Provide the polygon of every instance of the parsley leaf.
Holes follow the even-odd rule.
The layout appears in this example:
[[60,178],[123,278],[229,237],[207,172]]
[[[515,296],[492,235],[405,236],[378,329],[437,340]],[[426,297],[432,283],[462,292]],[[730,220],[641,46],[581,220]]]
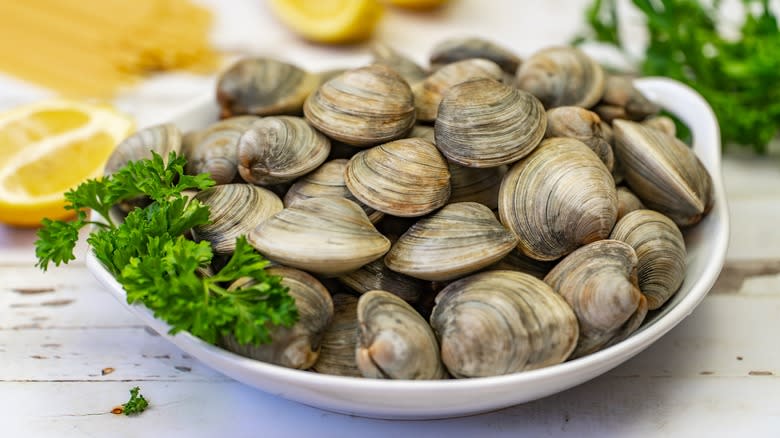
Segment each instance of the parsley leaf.
[[123,409],[123,413],[128,416],[133,415],[137,415],[141,413],[147,409],[149,405],[148,401],[144,396],[140,394],[140,388],[136,386],[130,390],[130,399],[126,403],[122,405]]

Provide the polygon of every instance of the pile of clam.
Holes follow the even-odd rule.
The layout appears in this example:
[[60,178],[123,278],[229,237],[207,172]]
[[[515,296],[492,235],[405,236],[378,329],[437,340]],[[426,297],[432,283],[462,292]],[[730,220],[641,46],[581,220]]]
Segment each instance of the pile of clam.
[[295,327],[275,329],[270,345],[241,345],[228,337],[220,345],[236,353],[283,366],[341,375],[396,379],[440,379],[499,375],[544,367],[592,353],[623,340],[639,328],[648,312],[661,307],[680,287],[686,273],[686,247],[681,229],[695,225],[712,207],[712,185],[708,173],[689,147],[675,138],[674,123],[634,87],[630,78],[610,75],[581,51],[567,47],[546,48],[523,60],[505,48],[478,38],[448,40],[434,47],[427,70],[387,46],[376,46],[371,66],[316,74],[273,58],[242,59],[221,75],[216,89],[222,120],[195,132],[180,133],[171,125],[160,125],[138,132],[118,147],[111,168],[154,151],[177,150],[187,156],[189,174],[208,172],[219,184],[193,196],[211,207],[212,224],[191,230],[193,239],[211,241],[218,263],[231,254],[237,236],[245,235],[259,253],[274,262],[273,273],[282,276],[297,304],[301,318]]

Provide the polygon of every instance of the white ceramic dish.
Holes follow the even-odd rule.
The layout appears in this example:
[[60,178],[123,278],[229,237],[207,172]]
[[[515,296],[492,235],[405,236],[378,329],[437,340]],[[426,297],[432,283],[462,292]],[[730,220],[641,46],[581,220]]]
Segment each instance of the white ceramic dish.
[[[720,168],[720,138],[717,122],[708,104],[693,90],[675,81],[661,78],[645,78],[637,81],[637,86],[650,98],[691,126],[694,139],[694,150],[711,174],[714,183],[715,203],[713,210],[700,224],[684,233],[688,247],[687,276],[680,290],[663,309],[649,318],[638,332],[616,345],[585,357],[542,369],[502,376],[460,380],[432,381],[397,381],[364,379],[325,375],[285,368],[245,358],[204,342],[187,333],[169,337],[167,324],[154,318],[149,310],[140,305],[128,305],[143,321],[187,353],[214,369],[230,377],[271,394],[308,405],[336,412],[372,417],[404,419],[442,418],[485,412],[529,401],[562,391],[587,381],[617,366],[646,348],[674,327],[695,309],[714,283],[724,262],[729,230],[727,208]],[[201,127],[216,119],[217,107],[209,95],[171,120],[185,130]],[[123,304],[127,306],[124,290],[90,251],[86,265],[102,284]]]

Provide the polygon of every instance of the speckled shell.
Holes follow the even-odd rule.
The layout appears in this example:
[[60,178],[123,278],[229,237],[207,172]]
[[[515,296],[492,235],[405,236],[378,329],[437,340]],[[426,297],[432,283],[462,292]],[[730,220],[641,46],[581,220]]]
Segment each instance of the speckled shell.
[[517,71],[517,86],[521,89],[529,92],[539,98],[546,108],[551,108],[561,106],[578,106],[588,108],[597,103],[604,93],[605,81],[605,75],[601,66],[579,49],[568,47],[551,47],[539,51],[535,53],[523,63]]
[[488,40],[472,37],[464,38],[451,38],[443,41],[434,46],[430,55],[430,63],[434,66],[448,64],[466,59],[477,58],[481,58],[491,60],[501,67],[501,69],[507,73],[514,75],[521,63],[521,58],[508,49]]
[[711,209],[714,201],[712,180],[706,169],[690,148],[676,138],[655,129],[645,127],[637,123],[624,120],[615,120],[613,124],[615,135],[615,152],[624,169],[626,183],[648,208],[662,213],[669,217],[679,226],[687,226],[697,224]]
[[466,81],[477,79],[492,79],[496,81],[501,81],[503,77],[502,69],[494,62],[484,59],[468,59],[443,66],[424,80],[415,84],[412,88],[414,95],[414,103],[417,109],[417,119],[421,121],[433,121],[437,118],[440,102],[453,86]]
[[355,360],[358,332],[357,307],[358,298],[352,295],[341,293],[337,293],[332,296],[334,311],[333,319],[322,336],[320,352],[317,362],[313,365],[313,370],[319,373],[345,376],[362,377]]
[[383,256],[390,248],[389,240],[377,232],[362,209],[354,202],[341,198],[311,198],[299,201],[263,222],[248,235],[248,242],[268,258],[282,264],[325,275],[337,276],[357,269],[366,264]]
[[640,291],[637,282],[637,257],[632,247],[625,243],[615,240],[600,240],[579,248],[558,263],[543,280],[560,294],[573,309],[579,323],[579,341],[571,357],[576,358],[596,351],[629,335],[639,327],[647,312],[647,301]]
[[425,79],[427,73],[423,68],[413,61],[400,53],[390,46],[384,43],[378,42],[371,45],[370,50],[372,54],[374,64],[382,64],[395,70],[410,85]]
[[439,114],[434,127],[437,146],[447,158],[456,163],[469,167],[494,167],[513,162],[528,154],[537,146],[544,136],[547,120],[542,104],[530,94],[490,79],[476,79],[453,86],[445,96],[439,107]]
[[234,251],[237,237],[246,235],[262,222],[282,210],[283,206],[281,200],[269,190],[249,184],[226,184],[212,187],[197,193],[194,197],[210,208],[210,223],[194,227],[192,233],[196,241],[205,240],[210,242],[215,253],[220,254],[230,254]]
[[254,116],[238,116],[217,122],[200,131],[187,136],[182,148],[182,153],[187,158],[186,173],[193,175],[208,173],[219,184],[225,184],[233,182],[238,177],[238,160],[237,153],[240,136],[260,117]]
[[554,260],[571,252],[579,246],[607,237],[615,223],[617,214],[617,195],[612,177],[602,162],[591,149],[578,140],[566,138],[551,138],[545,140],[532,154],[513,165],[504,177],[499,194],[499,213],[502,223],[515,233],[519,239],[518,248],[530,257],[539,260]]
[[238,171],[245,181],[260,185],[272,185],[291,181],[314,170],[327,159],[330,152],[330,142],[327,137],[315,130],[302,118],[291,116],[280,116],[276,117],[265,117],[256,121],[242,134],[238,144]]
[[361,152],[352,157],[346,167],[344,176],[345,182],[351,193],[363,203],[375,209],[391,215],[407,217],[424,215],[444,205],[449,198],[451,192],[449,171],[446,161],[433,144],[418,138],[408,138],[384,144]]
[[635,210],[643,209],[645,208],[640,199],[628,188],[624,186],[617,186],[618,208],[618,215],[617,217],[618,221],[627,214]]
[[372,223],[378,222],[385,214],[373,209],[363,204],[351,194],[344,181],[344,172],[348,159],[335,159],[324,163],[314,171],[297,180],[288,190],[283,200],[285,207],[288,207],[297,201],[303,199],[307,199],[315,197],[328,197],[345,198],[355,202],[360,205],[368,216]]
[[491,210],[486,206],[473,202],[450,203],[430,216],[422,219],[415,224],[395,242],[385,258],[385,263],[391,270],[424,280],[443,281],[455,279],[477,271],[501,259],[517,245],[517,239],[505,228],[500,224]]
[[318,74],[312,74],[294,65],[273,59],[260,57],[241,59],[220,75],[217,85],[217,99],[221,109],[222,118],[243,114],[266,115],[301,115],[304,100],[321,84]]
[[331,138],[355,146],[372,146],[404,137],[413,126],[415,120],[414,97],[409,86],[403,78],[391,68],[381,65],[372,65],[365,67],[346,71],[321,85],[304,103],[304,113],[307,120],[316,128]]
[[576,139],[581,141],[592,149],[604,163],[608,170],[612,171],[614,164],[614,153],[608,137],[611,133],[604,133],[603,128],[608,125],[603,123],[597,114],[580,107],[570,106],[564,106],[551,109],[547,111],[547,126],[545,137],[567,137]]
[[385,264],[383,259],[379,259],[365,265],[359,269],[339,277],[339,281],[354,291],[360,294],[373,290],[383,290],[394,294],[412,305],[416,304],[421,300],[421,296],[429,291],[430,287],[427,282],[390,270]]
[[575,315],[567,303],[546,284],[540,280],[524,273],[498,270],[478,273],[451,283],[438,294],[430,320],[436,334],[440,341],[442,360],[452,376],[460,378],[502,375],[539,368],[563,362],[574,349],[578,338],[578,327]]
[[645,119],[647,117],[660,111],[660,107],[649,100],[638,90],[634,87],[632,79],[626,76],[608,75],[605,81],[605,87],[603,95],[600,102],[594,107],[594,111],[599,114],[601,118],[608,122],[611,122],[616,119],[625,119],[637,121]]
[[498,193],[501,181],[506,171],[506,166],[483,168],[466,167],[449,161],[448,166],[450,172],[451,194],[448,203],[463,202],[477,202],[485,205],[492,210],[498,208]]
[[638,260],[638,276],[639,288],[646,297],[649,310],[659,309],[679,288],[685,278],[686,258],[686,251],[684,239],[679,229],[673,221],[662,214],[651,210],[637,210],[629,213],[617,222],[609,238],[622,241],[632,246],[636,253]]
[[[231,336],[223,337],[220,344],[228,350],[250,358],[286,367],[300,369],[309,369],[317,360],[323,335],[333,317],[334,309],[330,293],[317,279],[302,271],[286,267],[276,266],[267,268],[267,274],[281,276],[281,283],[289,288],[289,293],[295,300],[299,316],[298,322],[291,328],[275,327],[270,334],[272,343],[262,345],[240,344]],[[233,289],[250,284],[245,279],[239,279],[229,288]]]
[[438,342],[427,322],[407,303],[395,295],[385,291],[376,290],[365,293],[359,298],[357,310],[359,325],[358,345],[356,351],[356,362],[363,376],[368,378],[429,380],[446,378],[447,374],[441,361]]
[[137,161],[143,159],[148,159],[152,157],[152,151],[161,156],[166,163],[170,152],[174,152],[179,153],[182,145],[182,137],[180,131],[175,125],[169,123],[149,127],[138,131],[128,137],[118,144],[109,158],[104,168],[104,175],[110,175],[117,171],[131,161]]

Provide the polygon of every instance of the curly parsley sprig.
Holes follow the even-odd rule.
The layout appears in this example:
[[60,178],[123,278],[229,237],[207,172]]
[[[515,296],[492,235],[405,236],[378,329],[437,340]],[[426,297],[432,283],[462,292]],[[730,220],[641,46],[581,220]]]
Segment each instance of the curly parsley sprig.
[[[98,180],[89,180],[66,194],[68,208],[78,211],[77,218],[71,222],[44,220],[36,242],[37,266],[45,270],[51,262],[57,265],[74,259],[73,252],[81,227],[93,223],[96,228],[87,239],[95,255],[125,288],[128,303],[141,303],[154,312],[154,316],[170,324],[172,334],[186,330],[212,344],[226,336],[232,336],[242,343],[266,343],[270,341],[270,326],[292,326],[298,318],[295,302],[281,282],[281,277],[269,275],[265,270],[269,263],[250,246],[244,237],[237,239],[235,251],[226,265],[212,277],[203,278],[197,271],[210,265],[213,254],[210,243],[190,241],[182,235],[189,229],[209,222],[209,207],[182,194],[184,190],[209,188],[215,182],[206,175],[191,176],[184,174],[185,159],[172,152],[167,164],[155,153],[151,159],[132,162],[112,175]],[[120,225],[109,220],[109,212],[115,203],[136,198],[141,195],[150,197],[153,202],[146,207],[133,209]],[[254,280],[243,287],[228,291],[225,286],[242,277],[248,277]],[[89,208],[98,212],[107,222],[90,222],[85,211]]]

